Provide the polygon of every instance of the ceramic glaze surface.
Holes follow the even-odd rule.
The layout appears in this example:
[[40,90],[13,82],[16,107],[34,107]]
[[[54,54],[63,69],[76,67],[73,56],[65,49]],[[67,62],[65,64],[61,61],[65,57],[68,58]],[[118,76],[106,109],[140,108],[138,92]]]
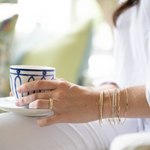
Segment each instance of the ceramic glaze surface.
[[48,67],[34,66],[10,66],[10,82],[11,90],[15,99],[19,99],[17,98],[21,97],[31,94],[39,92],[46,92],[44,91],[39,90],[37,91],[30,91],[26,93],[23,93],[21,94],[17,92],[17,88],[21,85],[25,83],[32,82],[38,80],[54,80],[55,76],[55,68]]

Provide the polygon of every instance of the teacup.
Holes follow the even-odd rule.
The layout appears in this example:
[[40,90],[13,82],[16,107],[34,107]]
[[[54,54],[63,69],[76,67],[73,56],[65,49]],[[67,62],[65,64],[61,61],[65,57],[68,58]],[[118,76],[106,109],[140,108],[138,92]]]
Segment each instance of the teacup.
[[55,76],[55,68],[43,66],[35,66],[19,65],[14,65],[10,66],[10,83],[11,89],[13,96],[16,100],[21,97],[23,97],[31,94],[41,92],[45,92],[40,90],[36,91],[28,91],[27,93],[23,93],[21,94],[17,92],[17,88],[22,85],[22,84],[39,80],[54,80]]

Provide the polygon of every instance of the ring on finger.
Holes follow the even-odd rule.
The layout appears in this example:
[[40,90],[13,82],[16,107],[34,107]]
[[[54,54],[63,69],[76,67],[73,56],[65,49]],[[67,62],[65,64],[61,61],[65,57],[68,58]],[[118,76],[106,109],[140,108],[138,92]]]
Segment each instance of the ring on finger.
[[51,97],[49,100],[50,102],[49,109],[52,110],[53,104],[53,99]]

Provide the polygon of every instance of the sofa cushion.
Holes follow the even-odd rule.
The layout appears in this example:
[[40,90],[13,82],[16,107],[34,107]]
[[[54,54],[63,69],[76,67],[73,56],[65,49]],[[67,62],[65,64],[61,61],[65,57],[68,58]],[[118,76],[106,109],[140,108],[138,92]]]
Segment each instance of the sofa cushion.
[[91,35],[92,24],[93,23],[89,22],[81,26],[78,30],[77,30],[62,37],[56,40],[52,43],[50,42],[46,42],[35,47],[31,49],[26,54],[23,59],[22,64],[25,65],[33,65],[46,66],[55,67],[56,69],[56,77],[61,78],[63,78],[68,81],[74,83],[78,84],[82,84],[82,79],[84,70],[88,68],[88,60],[90,55],[91,47],[91,41],[92,33]]

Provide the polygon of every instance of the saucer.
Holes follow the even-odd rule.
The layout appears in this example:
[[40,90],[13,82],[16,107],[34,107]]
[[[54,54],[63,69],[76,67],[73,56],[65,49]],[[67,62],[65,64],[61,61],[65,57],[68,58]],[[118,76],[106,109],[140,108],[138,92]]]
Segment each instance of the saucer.
[[5,111],[17,113],[17,114],[25,116],[40,116],[38,117],[42,116],[46,116],[48,115],[50,116],[54,114],[52,110],[46,109],[27,109],[24,107],[19,107],[15,105],[15,98],[11,97],[2,97],[4,98],[0,98],[0,109]]

